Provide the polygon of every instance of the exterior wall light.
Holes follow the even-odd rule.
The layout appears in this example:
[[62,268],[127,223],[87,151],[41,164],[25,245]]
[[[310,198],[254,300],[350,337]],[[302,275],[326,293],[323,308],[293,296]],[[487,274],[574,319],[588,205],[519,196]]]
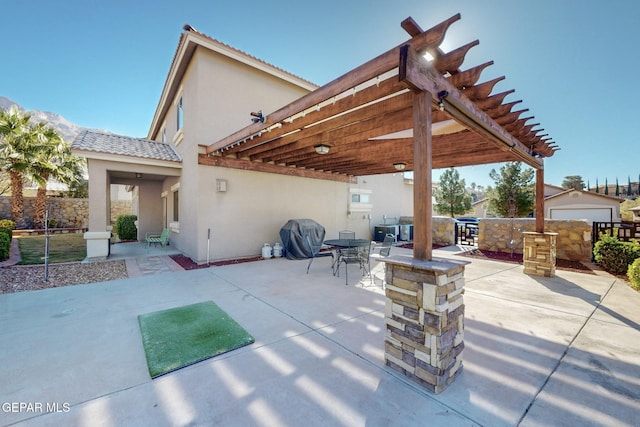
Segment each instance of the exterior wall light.
[[439,111],[443,111],[445,110],[444,101],[443,103],[444,99],[450,94],[447,91],[443,90],[438,93],[438,100],[439,98],[438,107]]
[[314,145],[315,152],[318,154],[320,154],[325,155],[323,154],[328,154],[330,150],[330,146],[324,144],[320,144],[315,146]]

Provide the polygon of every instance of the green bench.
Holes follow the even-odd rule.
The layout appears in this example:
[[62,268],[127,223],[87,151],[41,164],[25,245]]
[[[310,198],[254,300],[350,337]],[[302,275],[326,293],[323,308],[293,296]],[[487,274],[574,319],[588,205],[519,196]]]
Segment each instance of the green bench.
[[147,246],[148,251],[152,243],[155,245],[160,244],[164,249],[168,245],[169,239],[169,229],[165,229],[160,233],[154,232],[150,232],[146,233],[145,237],[145,241]]

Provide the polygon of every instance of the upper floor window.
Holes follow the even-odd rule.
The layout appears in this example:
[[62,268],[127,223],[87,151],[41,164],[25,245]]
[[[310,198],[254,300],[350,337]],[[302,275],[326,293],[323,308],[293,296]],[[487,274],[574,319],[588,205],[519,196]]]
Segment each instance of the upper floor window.
[[177,129],[178,131],[182,129],[183,125],[183,100],[182,96],[181,96],[178,101],[177,108]]
[[177,188],[173,193],[173,221],[179,221],[179,191]]
[[166,143],[167,132],[166,127],[163,127],[161,134],[161,141],[162,143]]

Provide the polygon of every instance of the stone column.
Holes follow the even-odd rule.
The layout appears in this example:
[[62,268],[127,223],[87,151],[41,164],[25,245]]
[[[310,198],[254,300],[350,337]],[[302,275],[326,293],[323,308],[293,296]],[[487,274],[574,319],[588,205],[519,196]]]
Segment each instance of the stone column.
[[419,261],[409,257],[393,256],[386,259],[386,314],[385,361],[388,366],[405,375],[410,379],[437,394],[445,390],[462,370],[462,360],[464,320],[464,267],[468,262],[443,260]]
[[554,277],[555,273],[556,259],[556,244],[558,233],[545,232],[547,233],[524,232],[523,249],[523,257],[524,273],[527,274],[548,277]]

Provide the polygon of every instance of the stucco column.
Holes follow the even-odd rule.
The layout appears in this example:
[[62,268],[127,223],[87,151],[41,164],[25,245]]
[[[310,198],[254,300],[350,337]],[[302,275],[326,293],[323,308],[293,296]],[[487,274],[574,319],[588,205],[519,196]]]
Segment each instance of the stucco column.
[[93,160],[88,159],[89,187],[89,229],[84,235],[87,245],[87,258],[100,258],[107,257],[109,253],[109,247],[110,231],[107,231],[107,227],[109,215],[109,180],[106,168]]

